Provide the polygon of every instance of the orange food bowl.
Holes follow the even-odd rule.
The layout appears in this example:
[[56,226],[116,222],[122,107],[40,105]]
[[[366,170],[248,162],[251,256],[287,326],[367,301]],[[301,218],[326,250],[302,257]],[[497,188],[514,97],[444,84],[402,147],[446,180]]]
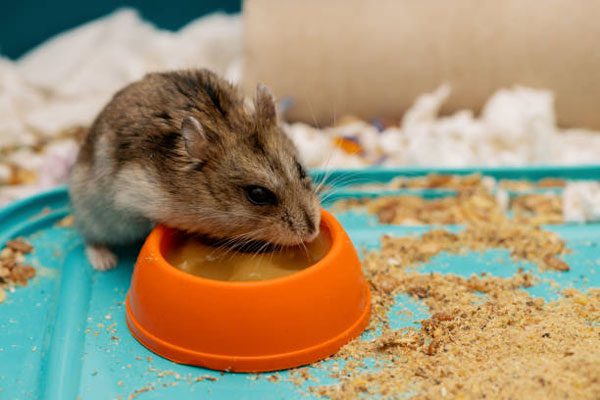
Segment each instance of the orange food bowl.
[[175,231],[162,226],[156,227],[147,239],[138,257],[126,303],[127,324],[135,338],[152,351],[175,362],[220,370],[251,372],[279,370],[312,363],[331,355],[351,339],[359,335],[367,325],[370,312],[370,293],[355,249],[343,228],[331,214],[322,210],[321,230],[330,235],[331,246],[324,258],[307,268],[288,276],[263,281],[241,282],[211,280],[186,273],[168,264],[164,255],[172,244]]

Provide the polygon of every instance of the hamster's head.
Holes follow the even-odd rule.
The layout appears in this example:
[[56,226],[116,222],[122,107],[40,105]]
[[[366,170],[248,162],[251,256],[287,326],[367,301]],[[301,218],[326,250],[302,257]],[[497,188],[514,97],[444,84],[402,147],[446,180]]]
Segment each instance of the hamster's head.
[[[231,104],[229,97],[218,99],[219,109],[211,117],[189,115],[183,119],[181,130],[185,150],[183,160],[178,172],[177,187],[169,207],[175,211],[162,222],[180,229],[234,242],[245,242],[256,241],[279,245],[294,245],[312,241],[319,234],[320,216],[320,203],[310,178],[299,160],[295,146],[282,130],[277,118],[274,100],[266,87],[259,85],[253,104],[243,103]],[[218,95],[224,95],[222,90]]]

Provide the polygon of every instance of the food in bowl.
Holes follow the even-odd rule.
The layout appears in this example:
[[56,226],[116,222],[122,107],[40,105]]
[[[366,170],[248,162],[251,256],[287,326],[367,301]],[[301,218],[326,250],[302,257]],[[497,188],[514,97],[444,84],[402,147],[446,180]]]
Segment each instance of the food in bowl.
[[302,270],[314,264],[325,256],[331,245],[331,240],[327,232],[322,232],[319,236],[311,242],[302,245],[270,248],[266,245],[256,245],[253,251],[236,249],[229,246],[214,244],[200,237],[181,234],[177,235],[171,248],[166,252],[165,257],[170,264],[188,273],[205,278],[224,281],[255,281],[273,279],[289,275]]

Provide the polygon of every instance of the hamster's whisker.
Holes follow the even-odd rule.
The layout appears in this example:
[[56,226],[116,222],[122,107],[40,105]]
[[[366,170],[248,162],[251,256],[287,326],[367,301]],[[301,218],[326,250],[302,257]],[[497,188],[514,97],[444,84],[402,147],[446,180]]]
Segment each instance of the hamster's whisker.
[[235,253],[236,248],[242,248],[249,244],[253,243],[256,239],[256,234],[264,231],[266,227],[255,229],[255,230],[234,235],[224,240],[219,242],[219,245],[208,255],[210,256],[217,252],[223,252],[221,255],[223,258],[228,256],[232,257]]
[[315,192],[317,195],[322,188],[324,184],[328,183],[329,178],[333,173],[335,170],[335,168],[331,168],[330,164],[335,153],[336,152],[330,152],[325,162],[320,165],[319,168],[325,172],[322,176],[322,177],[319,184],[315,190]]
[[[333,172],[333,168],[328,168],[328,166],[326,165],[325,168],[320,168],[325,171],[322,175],[319,182],[316,185],[314,189],[314,193],[318,194],[319,192],[323,187],[325,183],[326,183]],[[328,164],[331,159],[331,155],[330,154],[326,163],[327,164]]]
[[355,172],[348,172],[340,175],[328,182],[329,186],[335,186],[333,185],[342,186],[349,186],[354,185],[358,183],[364,183],[373,182],[367,178],[359,178],[360,171]]
[[261,254],[265,251],[264,250],[269,248],[270,245],[271,247],[271,243],[267,242],[264,242],[255,255]]
[[333,183],[333,185],[340,185],[338,186],[332,186],[322,193],[321,197],[321,201],[324,202],[336,194],[342,192],[348,188],[346,187],[353,185],[361,183],[368,183],[369,181],[365,179],[352,179],[345,181],[339,180]]
[[327,159],[324,164],[323,164],[318,168],[324,171],[318,182],[314,182],[314,194],[318,194],[323,185],[326,181],[332,172],[332,169],[329,169],[328,167],[332,157],[332,153],[330,153],[327,158]]
[[264,242],[259,248],[251,257],[251,260],[253,260],[267,248],[270,244],[269,242]]
[[279,244],[275,244],[275,249],[270,255],[270,262],[272,263],[273,258],[274,254],[280,252],[283,248],[283,246],[282,245],[278,243]]
[[310,114],[314,125],[313,126],[320,130],[322,127],[318,122],[316,118],[316,114],[311,101],[310,100],[310,96],[305,96],[306,100],[307,99],[306,103],[309,109]]
[[306,252],[307,257],[309,257],[309,253],[307,248],[299,233],[298,232],[294,232],[294,233],[298,240],[298,245],[303,247],[305,254]]
[[323,176],[319,185],[315,190],[315,194],[320,194],[325,186],[331,187],[342,182],[343,182],[344,179],[348,179],[347,175],[341,175],[331,180],[330,179],[330,178],[334,171],[333,169],[329,169]]

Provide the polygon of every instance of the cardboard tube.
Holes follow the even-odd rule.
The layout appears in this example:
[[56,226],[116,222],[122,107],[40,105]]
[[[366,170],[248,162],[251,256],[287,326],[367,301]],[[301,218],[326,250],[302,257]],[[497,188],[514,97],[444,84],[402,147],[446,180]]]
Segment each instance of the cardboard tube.
[[559,125],[600,129],[600,2],[585,0],[549,0],[543,1],[508,0],[498,1],[464,0],[443,1],[433,0],[311,0],[295,1],[247,0],[244,5],[245,41],[244,87],[253,91],[257,81],[267,83],[278,97],[291,97],[296,101],[288,114],[291,119],[323,124],[329,123],[336,116],[348,113],[365,118],[375,117],[400,118],[417,96],[446,82],[454,89],[443,113],[465,108],[479,110],[487,98],[497,89],[517,85],[551,89],[555,94]]

